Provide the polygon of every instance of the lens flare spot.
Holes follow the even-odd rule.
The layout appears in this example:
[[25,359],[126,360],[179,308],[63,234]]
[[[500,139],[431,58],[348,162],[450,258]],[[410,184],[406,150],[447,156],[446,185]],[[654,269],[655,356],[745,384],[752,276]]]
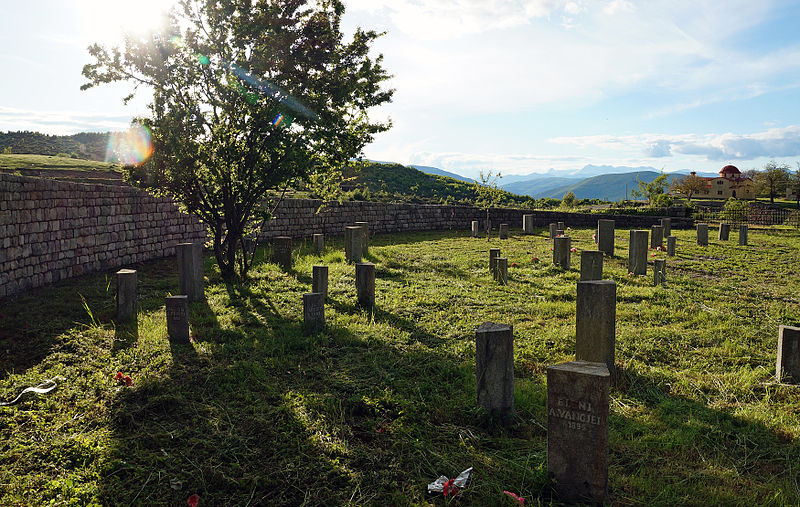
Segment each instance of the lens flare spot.
[[174,46],[179,47],[182,45],[182,39],[179,35],[175,35],[170,38],[170,41]]
[[206,56],[201,54],[197,54],[196,57],[198,61],[201,65],[209,65],[210,63],[210,59]]
[[151,133],[149,129],[142,125],[135,125],[127,131],[112,133],[109,136],[105,158],[106,162],[116,162],[124,164],[137,165],[143,163],[152,155],[153,149],[151,139]]
[[279,113],[273,120],[272,123],[275,126],[280,126],[284,119],[284,117],[283,115]]

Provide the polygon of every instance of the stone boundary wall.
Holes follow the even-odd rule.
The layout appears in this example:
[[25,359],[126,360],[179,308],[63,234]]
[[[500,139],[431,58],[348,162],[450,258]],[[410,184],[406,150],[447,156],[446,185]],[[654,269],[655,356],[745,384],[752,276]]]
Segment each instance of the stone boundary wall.
[[25,290],[83,274],[113,269],[152,259],[175,255],[175,246],[181,242],[205,240],[207,230],[195,217],[180,213],[171,199],[154,197],[143,191],[130,187],[74,183],[0,173],[0,298],[16,294]]
[[[326,210],[315,213],[322,201],[303,199],[285,199],[275,212],[276,217],[265,225],[261,234],[262,240],[278,236],[290,236],[296,238],[310,237],[314,232],[329,235],[343,235],[345,227],[357,221],[367,221],[372,233],[437,230],[470,230],[472,220],[478,220],[485,231],[486,212],[475,207],[439,205],[397,204],[357,201],[353,202],[335,203]],[[616,229],[645,228],[660,224],[661,216],[642,216],[593,214],[496,208],[491,210],[490,218],[494,231],[500,223],[508,223],[512,229],[522,229],[522,214],[533,214],[534,227],[545,227],[552,222],[564,221],[567,227],[595,227],[598,219],[614,219]],[[691,228],[695,225],[692,219],[680,217],[671,217],[674,228]]]

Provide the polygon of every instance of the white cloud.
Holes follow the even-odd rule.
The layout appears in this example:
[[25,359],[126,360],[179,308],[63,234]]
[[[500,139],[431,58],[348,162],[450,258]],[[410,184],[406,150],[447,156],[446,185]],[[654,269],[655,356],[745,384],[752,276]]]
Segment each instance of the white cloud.
[[130,116],[122,114],[118,115],[80,111],[63,110],[59,111],[48,111],[13,108],[0,106],[0,131],[20,131],[27,130],[59,135],[68,135],[86,131],[116,131],[127,130],[130,125]]

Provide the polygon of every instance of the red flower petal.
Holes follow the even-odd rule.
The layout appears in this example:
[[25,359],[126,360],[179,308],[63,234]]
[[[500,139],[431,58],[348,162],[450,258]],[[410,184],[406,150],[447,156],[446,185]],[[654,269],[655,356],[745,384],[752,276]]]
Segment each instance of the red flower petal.
[[187,498],[187,504],[191,507],[197,507],[199,503],[199,495],[195,494],[192,495]]
[[525,497],[521,497],[514,493],[509,491],[504,491],[502,492],[511,498],[520,505],[524,505],[525,501]]
[[117,372],[115,376],[114,375],[114,380],[120,380],[124,377],[123,376],[122,372]]
[[126,386],[131,386],[132,384],[132,380],[130,376],[125,376],[124,375],[123,380]]

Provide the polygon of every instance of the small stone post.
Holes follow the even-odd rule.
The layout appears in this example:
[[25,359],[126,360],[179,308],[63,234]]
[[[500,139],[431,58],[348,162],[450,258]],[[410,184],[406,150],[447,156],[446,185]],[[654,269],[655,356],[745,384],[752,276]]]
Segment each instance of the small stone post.
[[603,252],[599,251],[587,251],[581,251],[580,281],[600,280],[602,279],[603,271]]
[[557,224],[555,223],[550,223],[549,225],[549,229],[550,239],[554,239],[556,237],[557,233]]
[[644,230],[630,230],[630,236],[628,270],[635,275],[645,275],[647,267],[648,235],[648,231]]
[[558,222],[557,223],[557,230],[565,231],[566,230],[565,223],[560,221]]
[[489,251],[489,266],[490,272],[494,278],[496,275],[496,269],[497,263],[496,259],[500,256],[500,248],[491,248]]
[[292,269],[292,239],[288,236],[278,236],[273,238],[273,249],[272,258],[273,262],[277,264],[286,270]]
[[360,262],[355,264],[356,272],[355,276],[356,282],[358,306],[371,310],[374,306],[375,302],[375,264],[368,262]]
[[362,250],[363,241],[362,236],[362,228],[359,226],[347,226],[345,229],[345,239],[346,261],[348,262],[357,263],[361,261],[363,253]]
[[473,220],[471,223],[471,233],[472,237],[478,237],[480,236],[479,225],[479,221]]
[[669,218],[663,218],[660,220],[660,224],[663,230],[663,237],[667,237],[671,235],[671,219]]
[[368,251],[369,245],[369,226],[368,222],[355,222],[355,225],[361,228],[362,251],[362,255],[366,255]]
[[556,232],[556,237],[563,236],[565,236],[565,230],[561,229],[558,229]]
[[514,409],[514,372],[513,349],[513,329],[511,325],[501,324],[490,322],[485,322],[476,329],[476,380],[478,405],[486,410],[491,416],[499,418],[505,422],[509,421]]
[[509,235],[509,224],[505,223],[501,223],[499,226],[499,239],[508,239]]
[[496,258],[496,264],[497,262],[494,278],[499,284],[504,285],[508,285],[508,258]]
[[604,363],[577,361],[547,367],[547,463],[548,477],[555,481],[555,489],[559,498],[567,502],[595,502],[603,504],[607,498],[608,470],[608,430],[609,396],[611,375]]
[[718,233],[718,240],[723,241],[729,241],[730,224],[726,223],[720,223]]
[[702,224],[697,224],[696,228],[697,232],[697,244],[700,246],[708,246],[708,224],[704,223],[700,223]]
[[675,236],[668,236],[667,239],[667,255],[670,256],[675,256],[676,238]]
[[170,342],[188,344],[190,341],[188,315],[188,296],[184,295],[165,297],[166,315],[168,335]]
[[327,265],[314,265],[312,268],[312,293],[321,293],[324,301],[327,299],[328,280],[328,274],[329,270]]
[[533,214],[523,214],[523,232],[528,235],[533,234]]
[[654,272],[653,285],[656,286],[661,284],[662,286],[666,281],[666,275],[665,277],[666,269],[666,259],[655,259],[654,262]]
[[597,229],[598,250],[599,250],[610,256],[614,256],[615,230],[615,220],[600,219],[602,220],[598,220]]
[[303,294],[303,326],[305,334],[310,335],[323,330],[325,327],[324,294],[313,292]]
[[779,330],[776,371],[776,375],[779,382],[784,382],[796,384],[800,382],[800,328],[781,325]]
[[138,311],[137,292],[137,271],[129,269],[120,269],[116,274],[116,318],[119,322],[131,319],[136,319]]
[[615,332],[616,310],[616,282],[609,280],[597,280],[593,281],[578,281],[577,286],[576,311],[576,360],[603,362],[613,377],[615,369]]
[[179,275],[179,287],[180,294],[188,296],[190,302],[205,300],[204,293],[203,266],[202,243],[181,243],[176,246]]
[[652,225],[651,228],[651,234],[650,247],[655,248],[663,246],[663,230],[662,226],[658,225]]
[[748,225],[744,224],[741,224],[739,228],[739,246],[747,246],[748,244]]
[[570,250],[571,246],[571,238],[564,236],[554,238],[553,255],[553,264],[561,267],[562,269],[569,270],[571,263],[571,254]]
[[313,234],[313,247],[315,255],[321,255],[323,252],[325,243],[324,234],[320,234],[316,233],[318,234]]

